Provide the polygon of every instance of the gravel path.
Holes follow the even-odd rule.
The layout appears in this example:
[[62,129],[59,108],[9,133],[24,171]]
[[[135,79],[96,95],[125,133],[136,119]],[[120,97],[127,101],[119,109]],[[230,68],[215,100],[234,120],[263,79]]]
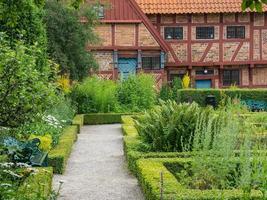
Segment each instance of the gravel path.
[[56,191],[60,180],[64,181],[59,200],[142,200],[144,199],[137,182],[136,178],[129,174],[126,165],[123,154],[122,135],[120,125],[102,125],[98,126],[84,126],[74,147],[64,175],[58,175],[54,176],[53,185]]

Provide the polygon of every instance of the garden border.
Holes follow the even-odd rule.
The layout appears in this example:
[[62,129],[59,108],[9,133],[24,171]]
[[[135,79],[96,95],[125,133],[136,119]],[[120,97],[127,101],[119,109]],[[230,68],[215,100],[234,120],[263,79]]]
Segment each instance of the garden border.
[[64,129],[62,134],[60,138],[59,137],[59,142],[55,147],[55,148],[50,151],[48,156],[48,160],[49,166],[52,166],[54,170],[54,173],[59,174],[63,174],[65,170],[65,168],[67,164],[68,159],[71,153],[73,144],[74,144],[77,139],[77,135],[79,130],[77,125],[72,125],[70,126],[69,126]]
[[[239,199],[242,194],[242,191],[237,189],[231,190],[209,190],[189,189],[185,188],[182,184],[178,182],[174,175],[164,166],[164,163],[182,163],[189,162],[191,158],[151,158],[147,159],[139,159],[137,162],[137,176],[140,184],[147,200],[161,200],[161,189],[163,190],[163,199],[172,199],[203,200],[218,200],[223,198],[230,199]],[[261,196],[259,191],[253,191],[251,199],[260,199]],[[160,189],[161,181],[163,176],[163,187]]]
[[21,197],[21,195],[26,197],[26,199],[40,199],[38,200],[44,199],[42,200],[48,199],[52,191],[53,167],[48,167],[44,168],[32,168],[39,171],[35,172],[28,177],[22,184],[18,189],[17,193],[18,197]]

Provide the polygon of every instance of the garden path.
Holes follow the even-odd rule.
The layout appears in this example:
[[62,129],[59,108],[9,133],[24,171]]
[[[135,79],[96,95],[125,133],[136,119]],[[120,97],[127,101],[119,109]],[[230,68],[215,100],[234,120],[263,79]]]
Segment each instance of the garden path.
[[64,175],[58,175],[54,176],[53,185],[54,189],[57,190],[60,180],[64,181],[60,195],[59,200],[144,200],[143,196],[137,182],[136,178],[129,174],[123,154],[123,149],[121,125],[101,125],[97,126],[84,126],[81,131],[78,140],[74,146],[72,153],[68,162],[67,168]]

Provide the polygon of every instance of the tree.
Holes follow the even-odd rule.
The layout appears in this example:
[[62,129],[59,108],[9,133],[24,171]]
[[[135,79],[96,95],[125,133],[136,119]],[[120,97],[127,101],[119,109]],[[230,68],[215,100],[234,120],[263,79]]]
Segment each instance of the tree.
[[257,10],[255,11],[262,12],[263,10],[263,5],[266,4],[267,4],[267,0],[243,0],[242,5],[242,9],[243,11],[247,9],[248,8],[252,10]]
[[0,35],[0,106],[0,126],[9,127],[17,127],[34,119],[35,119],[38,114],[43,112],[50,103],[50,99],[53,95],[54,91],[48,82],[36,68],[36,52],[41,51],[35,46],[28,47],[20,42],[14,43],[12,48],[9,47],[9,42],[5,41],[3,35]]
[[[84,10],[81,9],[77,10],[70,7],[66,5],[55,0],[48,0],[45,7],[46,14],[45,21],[47,29],[48,43],[48,51],[49,55],[55,62],[59,64],[61,74],[69,74],[71,79],[75,80],[76,79],[80,80],[88,75],[88,71],[91,66],[93,68],[97,66],[96,62],[95,62],[91,53],[87,52],[85,48],[88,43],[93,43],[98,39],[94,33],[93,29],[96,23],[96,15],[92,8],[90,7]],[[80,20],[82,16],[86,18],[87,23],[81,23]]]
[[36,62],[37,62],[36,68],[41,72],[47,71],[48,69],[46,53],[46,34],[45,29],[43,23],[43,13],[44,0],[5,0],[0,2],[0,28],[1,32],[5,32],[8,42],[11,47],[15,47],[18,40],[23,41],[24,45],[29,46],[33,45],[37,46],[40,51],[36,53],[37,58]]

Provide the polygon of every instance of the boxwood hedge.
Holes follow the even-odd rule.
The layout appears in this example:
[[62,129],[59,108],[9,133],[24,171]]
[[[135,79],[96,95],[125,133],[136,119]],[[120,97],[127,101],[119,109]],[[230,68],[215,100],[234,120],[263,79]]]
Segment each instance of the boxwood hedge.
[[84,124],[87,125],[107,124],[109,124],[122,123],[121,118],[123,115],[127,115],[128,114],[118,113],[95,113],[93,114],[85,114],[84,117]]
[[226,96],[233,98],[237,97],[244,101],[248,100],[263,101],[267,102],[267,89],[184,89],[182,90],[178,90],[177,95],[177,101],[180,102],[192,102],[194,101],[203,106],[205,105],[205,100],[208,95],[214,95],[216,99],[217,104],[218,103]]
[[78,132],[80,133],[81,128],[84,124],[84,115],[80,114],[82,115],[76,115],[73,120],[72,123],[72,124],[77,126],[78,128]]
[[60,137],[58,145],[53,149],[49,152],[49,166],[52,166],[54,170],[54,173],[61,174],[63,174],[64,173],[67,162],[68,159],[71,153],[72,147],[74,143],[77,140],[78,128],[75,124],[64,129],[62,136]]
[[[229,199],[233,200],[242,199],[242,191],[237,189],[229,190],[223,190],[213,189],[209,190],[189,189],[184,186],[178,182],[174,175],[166,168],[164,164],[174,163],[181,164],[190,162],[191,158],[152,158],[148,159],[139,159],[137,162],[137,176],[140,184],[147,200],[161,200],[161,190],[160,186],[161,180],[161,174],[163,174],[163,199],[188,200],[212,200]],[[262,199],[261,192],[259,191],[253,191],[250,199]]]

